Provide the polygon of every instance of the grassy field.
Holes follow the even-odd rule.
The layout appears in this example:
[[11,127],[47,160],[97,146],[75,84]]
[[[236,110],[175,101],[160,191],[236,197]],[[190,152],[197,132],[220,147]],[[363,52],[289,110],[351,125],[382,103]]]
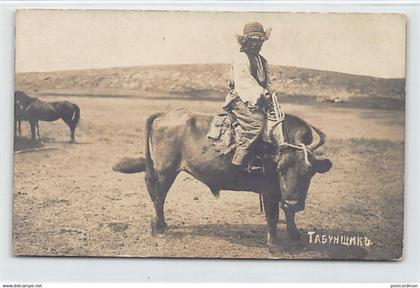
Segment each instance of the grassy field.
[[[180,174],[168,195],[165,212],[170,230],[165,235],[151,236],[150,221],[153,211],[144,181],[144,174],[125,175],[113,172],[111,166],[122,157],[144,155],[144,121],[151,113],[182,107],[199,112],[216,113],[223,103],[214,101],[154,100],[127,98],[75,97],[66,96],[67,100],[77,103],[81,109],[81,121],[76,133],[77,144],[69,144],[69,131],[64,122],[40,123],[40,131],[44,147],[58,149],[15,154],[13,240],[14,255],[174,257],[321,259],[395,259],[401,256],[403,231],[404,127],[404,110],[357,109],[323,105],[310,106],[290,104],[282,105],[285,111],[302,117],[325,132],[328,140],[318,153],[332,160],[334,166],[328,174],[314,176],[304,210],[296,216],[297,224],[306,237],[299,243],[292,245],[287,237],[283,214],[278,228],[282,245],[278,250],[270,251],[266,248],[266,225],[264,217],[259,210],[258,196],[252,193],[222,192],[220,199],[215,199],[205,186],[186,174]],[[309,243],[308,230],[323,235],[368,237],[372,242],[372,246],[366,247],[316,243]],[[23,138],[15,140],[17,149],[29,148],[31,144]],[[24,123],[24,137],[29,137],[29,128]],[[64,97],[45,97],[46,100],[60,100]]]

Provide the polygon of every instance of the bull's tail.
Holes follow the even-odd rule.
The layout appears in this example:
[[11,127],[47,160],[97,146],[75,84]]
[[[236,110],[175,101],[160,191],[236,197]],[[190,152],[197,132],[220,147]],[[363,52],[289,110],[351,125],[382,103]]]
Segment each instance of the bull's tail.
[[139,158],[124,158],[122,159],[116,164],[112,167],[113,171],[115,171],[128,174],[144,172],[145,170],[146,163],[145,162],[145,158],[141,157]]
[[147,185],[151,185],[151,183],[154,183],[157,177],[150,151],[150,134],[151,128],[155,119],[161,115],[161,113],[157,113],[150,116],[146,121],[145,138],[146,145],[145,150],[146,157],[132,158],[127,157],[123,158],[117,163],[112,167],[113,171],[129,174],[135,173],[146,172],[146,179]]
[[145,160],[146,168],[145,166],[146,173],[145,178],[149,191],[154,191],[156,187],[155,186],[157,182],[157,174],[155,169],[153,160],[151,156],[150,148],[151,142],[151,138],[150,140],[152,126],[155,119],[159,117],[163,113],[156,113],[148,117],[146,122],[145,133]]

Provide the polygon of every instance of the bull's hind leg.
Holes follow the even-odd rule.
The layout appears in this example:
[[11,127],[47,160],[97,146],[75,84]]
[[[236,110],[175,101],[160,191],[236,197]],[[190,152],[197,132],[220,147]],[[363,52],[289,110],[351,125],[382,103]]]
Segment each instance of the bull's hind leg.
[[148,181],[148,188],[149,194],[153,203],[156,216],[152,218],[152,222],[151,224],[152,230],[152,234],[159,233],[163,233],[167,229],[167,225],[165,221],[164,211],[164,207],[166,196],[176,177],[176,175],[165,175],[158,173],[156,181]]

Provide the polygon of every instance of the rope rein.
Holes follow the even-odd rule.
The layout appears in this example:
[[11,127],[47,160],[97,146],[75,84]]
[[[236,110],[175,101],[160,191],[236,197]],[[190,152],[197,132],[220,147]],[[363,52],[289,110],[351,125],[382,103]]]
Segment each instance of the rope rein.
[[281,143],[279,148],[284,147],[290,147],[295,149],[302,150],[304,153],[304,159],[305,163],[307,166],[311,166],[311,164],[308,157],[308,154],[313,154],[313,153],[305,144],[301,143],[297,145],[291,144],[286,142],[285,139],[283,131],[283,122],[285,118],[285,114],[282,110],[280,105],[278,103],[277,98],[275,93],[271,94],[271,98],[273,103],[273,109],[268,110],[266,114],[269,121],[275,121],[276,123],[273,129],[279,129],[280,133]]

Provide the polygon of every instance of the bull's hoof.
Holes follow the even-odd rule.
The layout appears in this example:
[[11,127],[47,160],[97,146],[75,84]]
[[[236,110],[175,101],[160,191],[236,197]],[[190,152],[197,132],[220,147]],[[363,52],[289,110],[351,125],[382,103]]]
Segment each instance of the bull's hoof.
[[288,231],[288,235],[290,240],[296,241],[300,241],[302,238],[302,236],[301,231],[300,233],[297,229],[295,230]]
[[151,227],[152,235],[158,234],[162,234],[165,233],[168,228],[165,222],[159,221],[155,220],[157,219],[152,219],[151,223]]
[[273,237],[269,232],[267,235],[267,246],[270,248],[278,248],[280,244],[280,242],[277,237]]

